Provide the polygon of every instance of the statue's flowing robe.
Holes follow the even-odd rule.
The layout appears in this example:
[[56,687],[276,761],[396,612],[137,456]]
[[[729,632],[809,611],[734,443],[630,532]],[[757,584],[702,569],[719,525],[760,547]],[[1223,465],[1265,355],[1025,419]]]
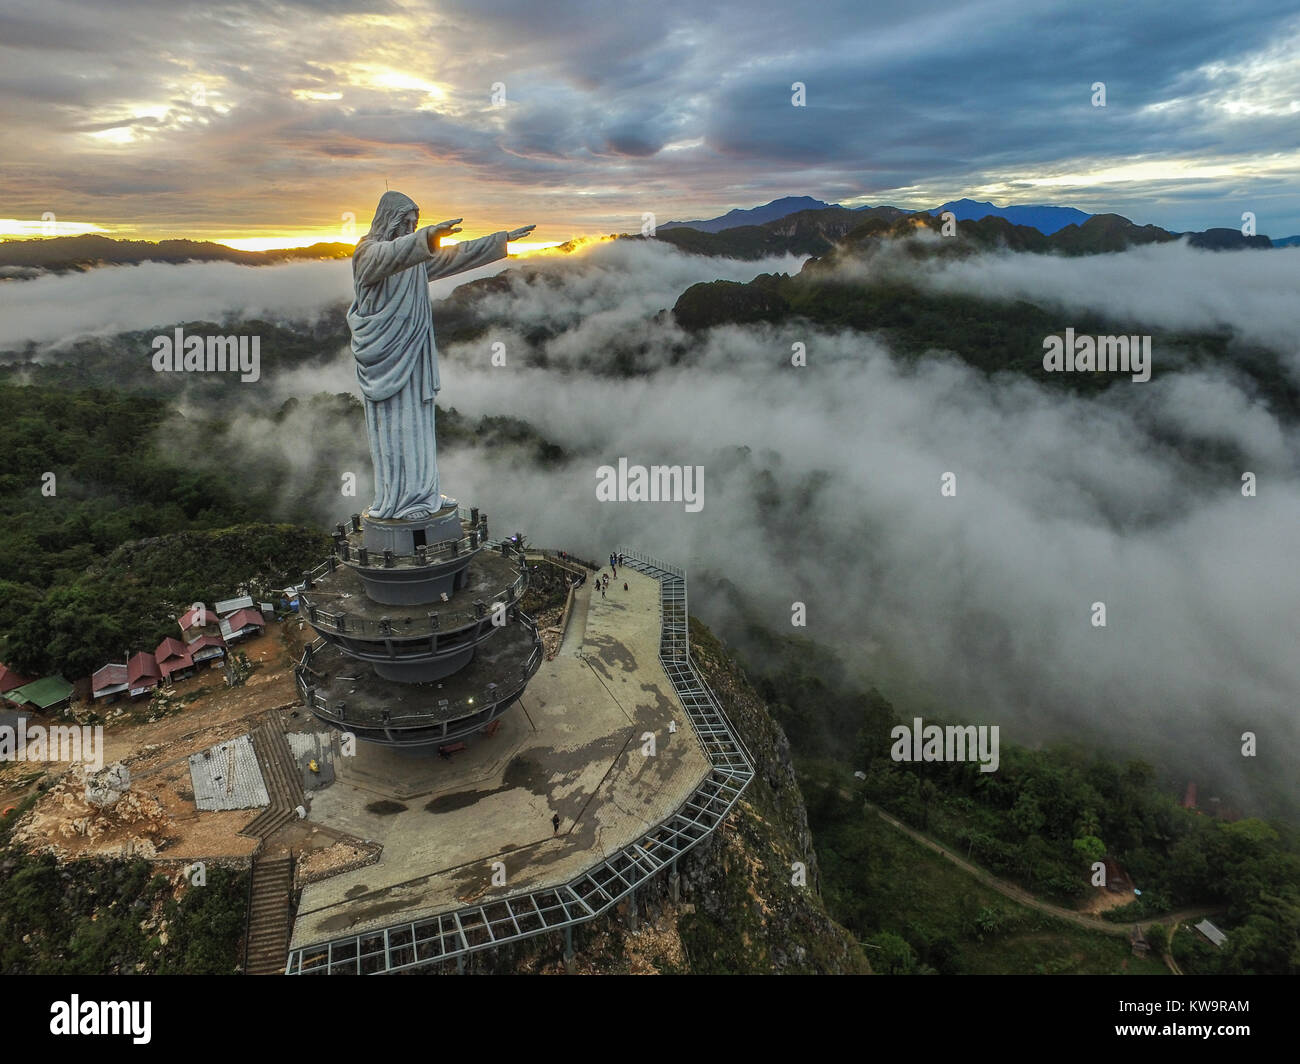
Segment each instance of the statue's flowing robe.
[[407,212],[419,209],[400,193],[389,192],[382,200],[370,233],[358,245],[352,259],[355,297],[347,314],[365,412],[368,440],[375,472],[375,496],[368,515],[383,519],[416,517],[437,511],[441,504],[435,442],[435,398],[440,387],[436,348],[427,283],[505,258],[508,250],[505,231],[430,252],[427,227],[408,235],[388,238]]

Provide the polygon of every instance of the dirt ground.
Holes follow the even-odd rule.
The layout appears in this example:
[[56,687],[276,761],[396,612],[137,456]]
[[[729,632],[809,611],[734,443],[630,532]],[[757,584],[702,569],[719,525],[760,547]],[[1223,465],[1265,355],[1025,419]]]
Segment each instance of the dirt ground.
[[553,659],[560,647],[564,632],[561,622],[563,617],[563,606],[542,611],[534,619],[537,625],[543,643],[543,647],[547,660]]
[[[104,766],[121,761],[131,773],[130,790],[110,809],[97,809],[85,801],[83,765],[50,764],[42,774],[40,764],[12,763],[0,768],[0,807],[12,806],[34,790],[42,775],[48,788],[14,834],[14,839],[32,850],[51,850],[61,857],[136,855],[172,859],[252,855],[259,841],[236,834],[259,813],[260,809],[200,813],[194,806],[187,760],[191,754],[249,731],[266,712],[279,709],[301,714],[291,668],[311,630],[300,631],[294,617],[237,646],[256,667],[241,687],[227,688],[221,670],[202,669],[193,677],[177,681],[168,692],[170,708],[152,723],[138,723],[130,718],[151,712],[154,704],[144,701],[98,709],[109,720],[104,729]],[[312,836],[299,841],[310,849],[333,846],[339,839]],[[72,723],[70,718],[58,718],[57,723]]]
[[[305,883],[373,862],[378,859],[380,849],[378,845],[351,838],[319,825],[307,824],[292,824],[276,835],[273,841],[277,848],[291,850],[300,856],[295,868],[295,887],[302,887]],[[268,845],[268,854],[276,851]]]
[[1113,892],[1103,888],[1094,888],[1079,907],[1078,911],[1090,914],[1095,914],[1123,906],[1134,900],[1134,896],[1129,892]]

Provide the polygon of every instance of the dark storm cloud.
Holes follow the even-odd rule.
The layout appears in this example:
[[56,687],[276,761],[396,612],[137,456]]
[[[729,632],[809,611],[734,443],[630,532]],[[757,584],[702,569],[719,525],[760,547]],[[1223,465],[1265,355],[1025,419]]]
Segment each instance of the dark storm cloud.
[[[1152,147],[1142,137],[1176,141],[1164,147],[1197,150],[1221,141],[1225,129],[1201,127],[1170,117],[1136,115],[1138,108],[1208,87],[1189,71],[1214,60],[1250,52],[1269,43],[1284,5],[1243,20],[1220,6],[1182,9],[1175,27],[1149,12],[1124,5],[1089,5],[1073,17],[1011,5],[1003,12],[990,12],[981,32],[946,32],[941,18],[910,46],[873,55],[866,65],[851,53],[828,56],[816,52],[761,59],[722,92],[708,119],[708,141],[720,151],[743,158],[773,162],[797,153],[868,160],[896,147],[906,150],[923,145],[914,178],[924,177],[935,166],[972,166],[1008,158],[1030,162],[1075,154],[1136,153]],[[1278,123],[1260,122],[1234,131],[1239,147],[1271,150],[1284,145],[1273,139]],[[791,81],[806,82],[809,102],[804,110],[790,107]],[[1105,81],[1109,103],[1105,110],[1090,105],[1091,84]],[[1284,124],[1295,131],[1294,116]]]
[[[0,169],[1,214],[33,217],[55,200],[65,214],[90,211],[107,223],[153,225],[160,176],[174,172],[177,232],[226,211],[229,228],[294,222],[290,212],[327,213],[387,176],[429,174],[469,207],[535,199],[565,226],[607,228],[657,200],[700,216],[790,193],[917,206],[989,188],[1023,200],[1069,199],[1088,210],[1114,210],[1176,229],[1235,223],[1242,209],[1256,209],[1271,236],[1300,232],[1300,204],[1285,157],[1300,141],[1300,63],[1286,50],[1300,32],[1293,3],[1181,4],[1175,13],[1116,1],[1077,6],[1005,0],[962,5],[826,3],[812,9],[776,0],[701,5],[683,0],[616,7],[594,0],[546,3],[459,0],[434,6],[339,2],[179,5],[150,0],[105,5],[18,0],[0,14],[0,124],[25,138],[23,163],[45,178],[36,189],[29,170]],[[1138,158],[1182,160],[1196,166],[1112,179],[1086,177]],[[119,191],[103,197],[78,179],[89,172]],[[1092,82],[1107,83],[1108,107],[1090,106]],[[789,105],[794,81],[807,84],[807,107]],[[494,83],[506,85],[506,107],[489,106]],[[245,195],[249,186],[280,188],[281,198]],[[1041,182],[1061,174],[1086,176],[1082,181]]]

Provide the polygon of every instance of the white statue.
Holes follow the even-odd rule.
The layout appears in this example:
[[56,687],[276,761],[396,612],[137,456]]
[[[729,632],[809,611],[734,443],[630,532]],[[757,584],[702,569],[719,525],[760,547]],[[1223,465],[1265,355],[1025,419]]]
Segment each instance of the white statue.
[[535,228],[531,225],[442,248],[439,239],[460,232],[458,218],[417,230],[419,207],[403,193],[387,191],[380,200],[369,233],[358,244],[352,258],[355,298],[347,313],[365,411],[368,440],[375,471],[375,498],[368,512],[373,519],[422,518],[455,501],[440,495],[436,457],[434,401],[440,386],[427,282],[506,258],[508,241],[520,239]]

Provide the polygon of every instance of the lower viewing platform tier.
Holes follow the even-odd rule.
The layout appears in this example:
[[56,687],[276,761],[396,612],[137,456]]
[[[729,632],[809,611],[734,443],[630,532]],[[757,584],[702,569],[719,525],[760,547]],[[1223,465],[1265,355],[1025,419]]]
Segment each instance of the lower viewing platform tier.
[[441,680],[421,683],[400,682],[381,676],[371,664],[355,659],[321,638],[308,647],[295,671],[299,693],[308,709],[321,721],[354,734],[359,740],[394,746],[415,746],[446,742],[478,731],[505,712],[520,696],[543,660],[542,644],[533,621],[520,612],[511,624],[495,630],[492,638],[480,644],[467,665]]

